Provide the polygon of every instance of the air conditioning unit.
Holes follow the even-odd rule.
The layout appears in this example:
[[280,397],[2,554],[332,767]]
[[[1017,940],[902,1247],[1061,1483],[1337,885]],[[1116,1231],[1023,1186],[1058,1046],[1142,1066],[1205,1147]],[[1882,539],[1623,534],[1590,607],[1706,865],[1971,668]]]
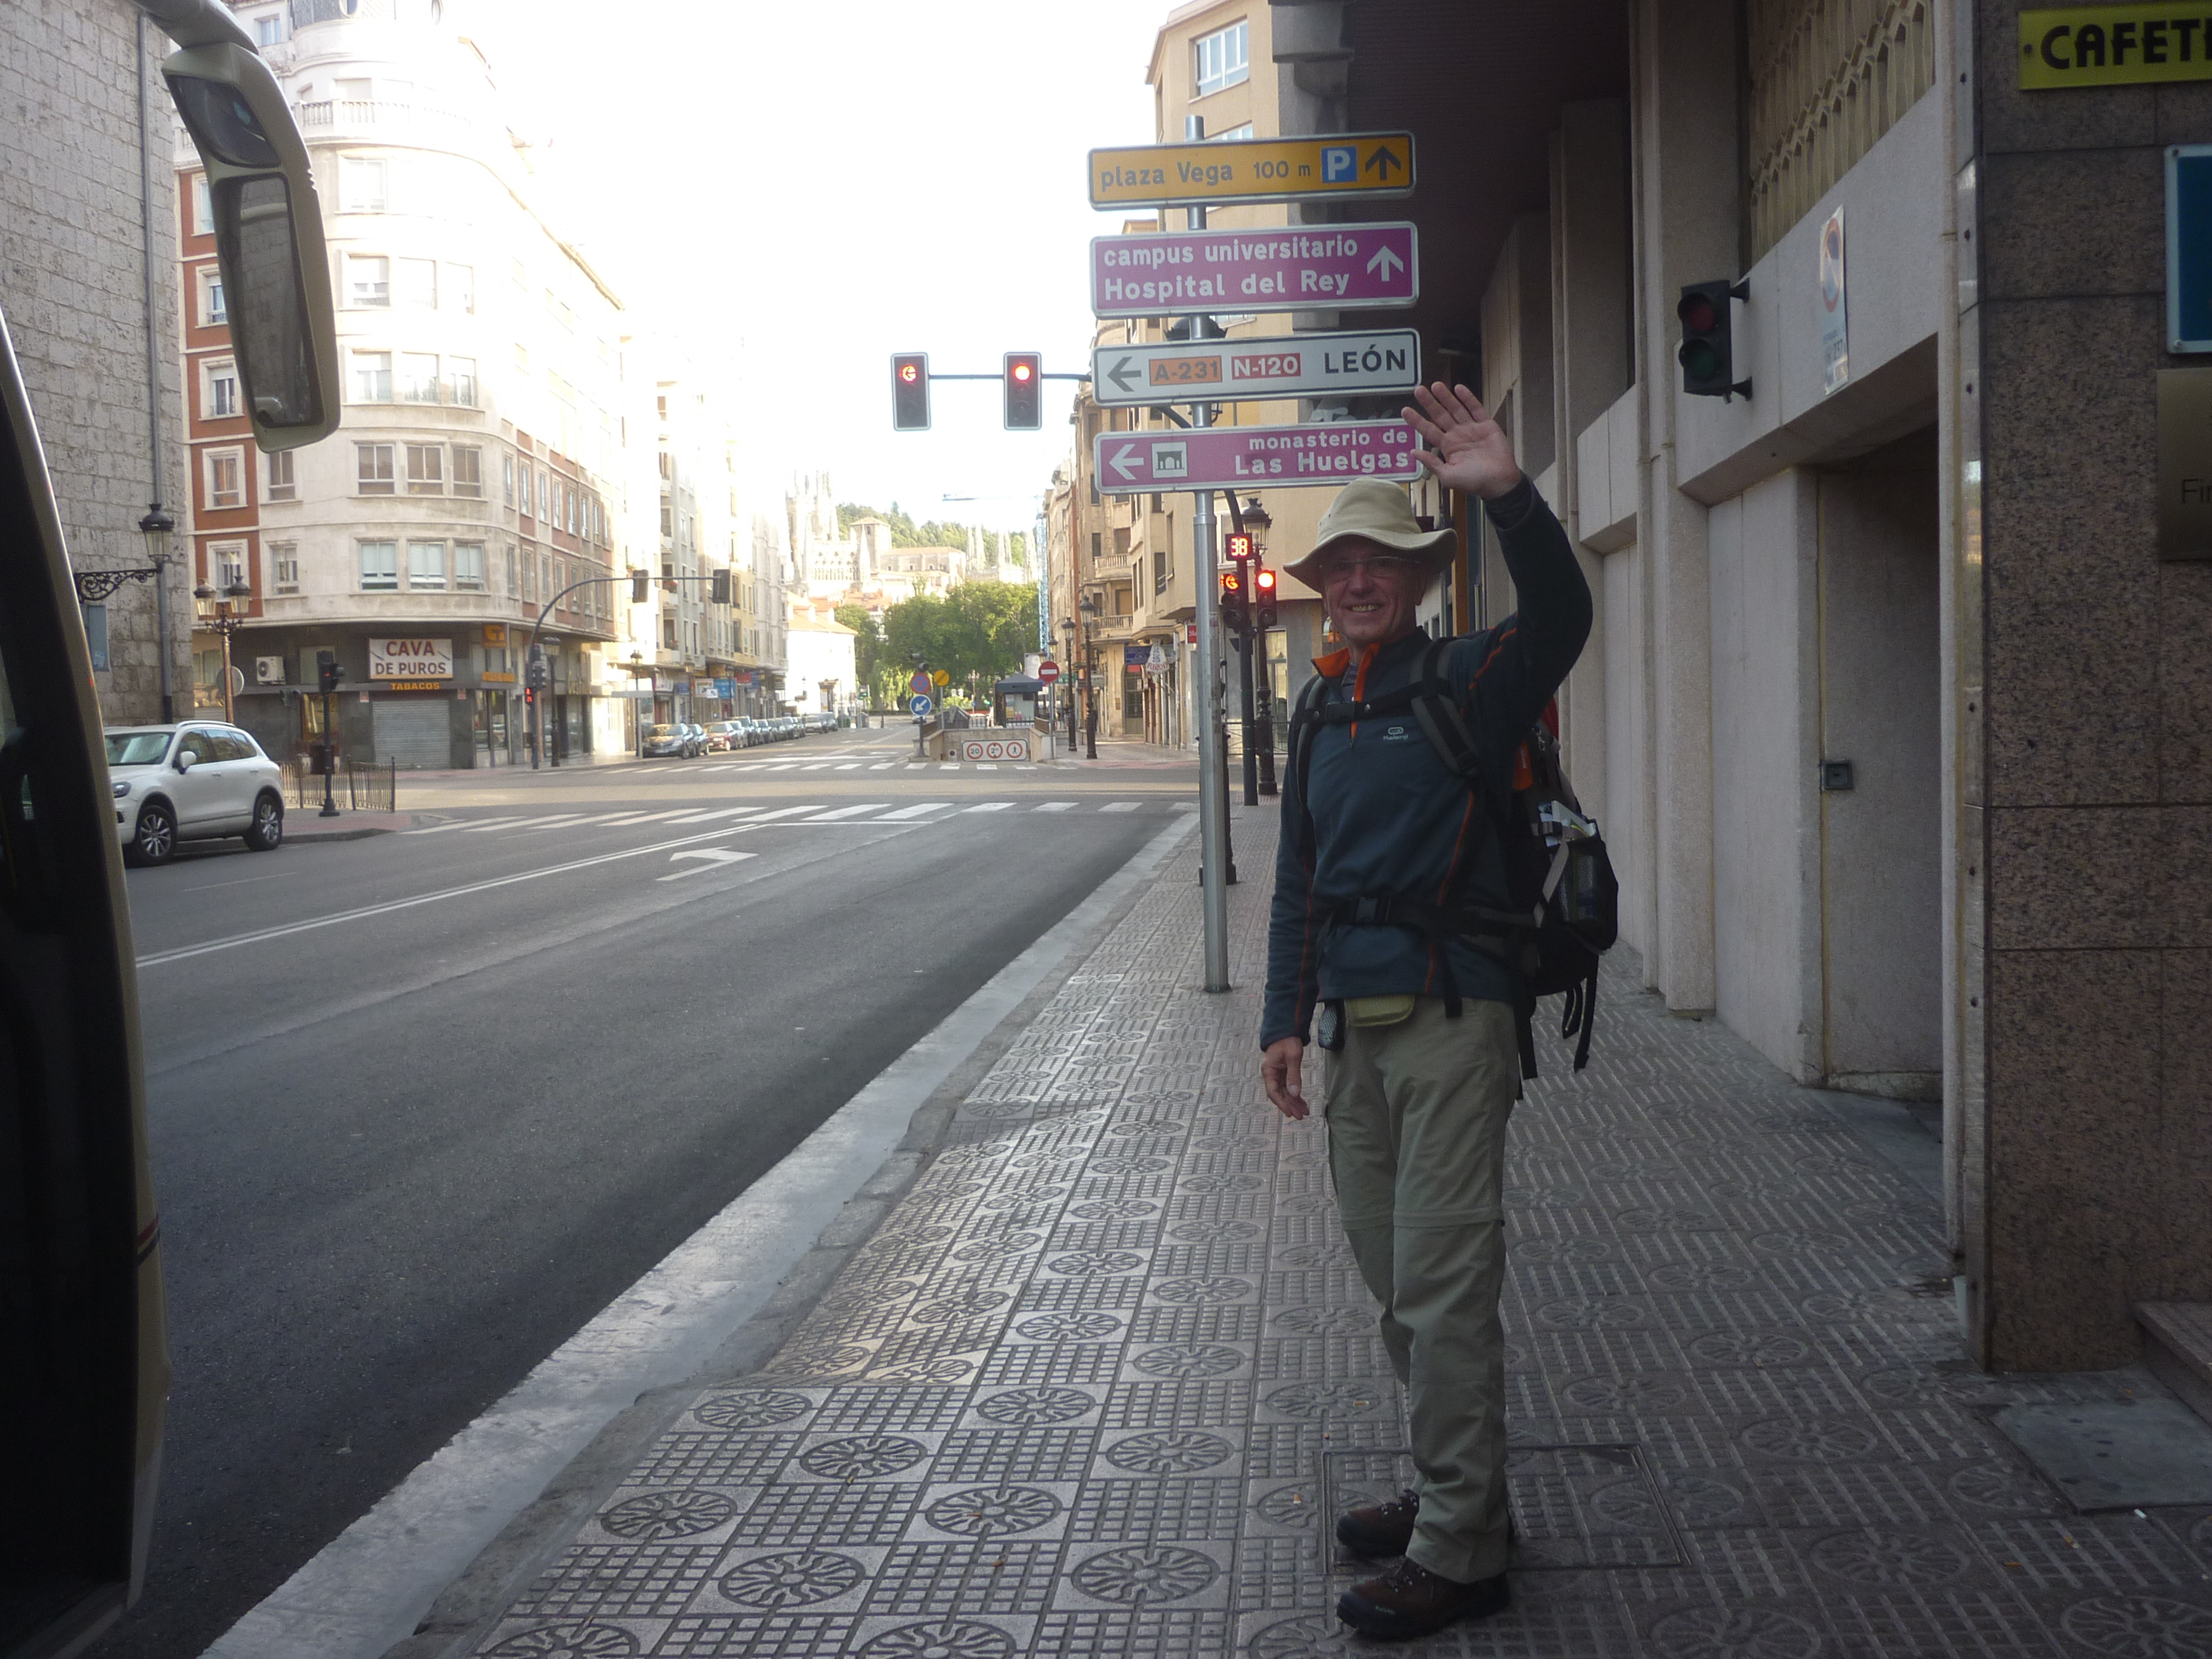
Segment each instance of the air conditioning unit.
[[279,656],[258,656],[255,659],[255,680],[257,684],[265,686],[282,686],[286,683],[285,659]]

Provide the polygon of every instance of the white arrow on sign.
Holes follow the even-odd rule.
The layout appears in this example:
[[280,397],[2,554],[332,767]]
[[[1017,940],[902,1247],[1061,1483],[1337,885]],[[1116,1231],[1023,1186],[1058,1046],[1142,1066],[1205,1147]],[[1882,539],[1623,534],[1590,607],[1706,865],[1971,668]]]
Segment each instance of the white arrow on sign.
[[758,856],[750,853],[718,848],[679,850],[671,854],[671,860],[705,860],[694,868],[681,870],[658,878],[661,882],[672,881],[745,860]]
[[1121,475],[1124,482],[1137,477],[1138,468],[1131,464],[1131,458],[1137,453],[1133,444],[1125,443],[1118,452],[1109,458],[1109,463]]
[[1366,269],[1370,272],[1377,273],[1386,281],[1397,270],[1404,269],[1404,262],[1394,250],[1386,244],[1379,248],[1367,263]]

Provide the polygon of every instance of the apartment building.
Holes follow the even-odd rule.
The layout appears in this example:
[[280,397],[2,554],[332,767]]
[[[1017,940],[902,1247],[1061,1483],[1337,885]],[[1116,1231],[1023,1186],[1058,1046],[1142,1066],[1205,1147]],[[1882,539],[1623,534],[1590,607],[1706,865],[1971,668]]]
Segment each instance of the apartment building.
[[[202,609],[233,618],[231,696],[238,720],[281,757],[322,736],[321,664],[337,662],[346,678],[331,713],[345,756],[430,769],[516,763],[530,752],[522,684],[531,646],[544,649],[551,675],[542,719],[548,757],[622,750],[633,727],[620,658],[617,578],[633,564],[652,568],[626,531],[650,447],[649,374],[636,362],[621,300],[533,206],[533,180],[507,128],[483,56],[437,9],[380,0],[279,0],[236,8],[289,97],[314,164],[332,268],[344,405],[340,433],[311,448],[264,457],[252,445],[232,358],[204,178],[188,146],[178,149],[182,356],[188,428],[191,562]],[[223,703],[220,635],[205,627],[193,635],[193,699],[201,708]]]

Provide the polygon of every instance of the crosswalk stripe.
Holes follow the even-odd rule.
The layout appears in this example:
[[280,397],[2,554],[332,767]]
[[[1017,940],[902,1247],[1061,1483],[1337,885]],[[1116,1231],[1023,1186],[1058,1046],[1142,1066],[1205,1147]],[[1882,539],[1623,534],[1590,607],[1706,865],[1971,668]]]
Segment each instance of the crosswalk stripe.
[[1106,804],[1100,808],[1101,812],[1123,812],[1135,811],[1140,803],[1134,801],[1117,801]]
[[1008,801],[995,801],[977,804],[961,809],[967,812],[985,812],[1007,810],[1012,806],[1014,803]]
[[855,817],[860,814],[879,810],[888,803],[875,803],[843,807],[815,814],[805,821],[810,823],[829,823]]
[[850,762],[837,764],[834,769],[843,770],[860,769],[860,763],[855,762]]
[[455,830],[477,830],[519,822],[515,818],[507,817],[486,821],[458,821],[400,832],[406,835],[422,836]]
[[761,810],[750,805],[736,808],[688,812],[667,820],[672,823],[701,823],[741,816]]
[[775,820],[788,818],[801,814],[817,812],[822,809],[823,803],[812,803],[766,812],[753,819],[744,827],[749,828]]
[[885,813],[878,822],[912,819],[925,814],[950,807],[950,802],[927,802]]
[[1062,812],[1073,810],[1075,803],[1066,801],[1054,801],[1038,804],[1032,810],[1037,812]]
[[875,770],[879,769],[893,769],[896,763],[881,763],[870,766],[868,769]]

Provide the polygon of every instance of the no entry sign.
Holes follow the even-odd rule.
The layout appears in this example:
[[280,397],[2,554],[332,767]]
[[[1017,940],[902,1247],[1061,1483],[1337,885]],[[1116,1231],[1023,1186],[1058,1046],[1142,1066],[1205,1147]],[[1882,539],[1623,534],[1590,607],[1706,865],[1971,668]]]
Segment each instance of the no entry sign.
[[1272,487],[1339,485],[1358,478],[1413,479],[1423,471],[1415,456],[1419,439],[1412,427],[1400,421],[1328,422],[1293,426],[1189,428],[1170,435],[1103,432],[1095,440],[1093,473],[1102,491],[1116,494],[1262,485]]

